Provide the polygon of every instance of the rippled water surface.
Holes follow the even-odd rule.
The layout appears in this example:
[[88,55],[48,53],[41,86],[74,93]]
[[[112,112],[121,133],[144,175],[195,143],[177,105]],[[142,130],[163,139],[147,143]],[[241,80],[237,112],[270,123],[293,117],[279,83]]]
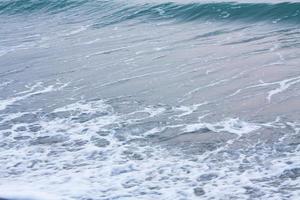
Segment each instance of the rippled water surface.
[[162,199],[166,200],[215,199],[247,199],[298,200],[300,196],[300,1],[241,1],[237,2],[138,0],[125,1],[83,0],[0,0],[0,198],[19,200],[32,199],[47,200],[87,200]]

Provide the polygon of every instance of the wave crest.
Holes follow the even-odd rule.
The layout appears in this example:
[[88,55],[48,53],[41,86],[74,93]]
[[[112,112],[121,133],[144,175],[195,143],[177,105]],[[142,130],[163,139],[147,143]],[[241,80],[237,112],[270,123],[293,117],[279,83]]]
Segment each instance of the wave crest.
[[65,11],[76,12],[72,9],[76,8],[77,14],[88,16],[94,19],[104,21],[100,23],[108,24],[120,22],[133,19],[141,18],[149,20],[166,20],[170,19],[183,22],[198,20],[214,20],[218,21],[223,20],[233,21],[237,20],[250,21],[292,22],[300,23],[300,3],[294,2],[278,3],[274,4],[266,3],[239,3],[231,2],[197,3],[191,3],[181,4],[172,2],[156,4],[152,3],[138,4],[123,3],[115,1],[63,0],[12,0],[8,1],[0,1],[0,14],[6,14],[10,15],[15,14],[22,14],[26,13],[30,14],[39,11],[44,13],[55,14]]

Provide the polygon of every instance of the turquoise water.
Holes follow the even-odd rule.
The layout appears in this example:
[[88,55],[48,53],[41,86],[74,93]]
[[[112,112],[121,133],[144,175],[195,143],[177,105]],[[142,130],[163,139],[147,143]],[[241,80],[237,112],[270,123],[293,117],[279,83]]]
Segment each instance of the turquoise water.
[[105,1],[96,1],[90,0],[86,1],[80,0],[47,0],[43,1],[21,0],[16,1],[1,1],[0,8],[1,15],[21,15],[46,14],[54,15],[60,13],[64,13],[67,15],[82,15],[83,18],[88,17],[107,25],[134,19],[157,20],[169,20],[173,19],[179,22],[185,22],[197,20],[222,20],[255,21],[271,21],[276,20],[284,22],[299,23],[299,15],[300,3],[296,2],[268,3],[260,2],[256,3],[230,2],[215,2],[211,3],[207,2],[192,2],[188,3],[180,2],[152,2],[135,4],[131,2]]

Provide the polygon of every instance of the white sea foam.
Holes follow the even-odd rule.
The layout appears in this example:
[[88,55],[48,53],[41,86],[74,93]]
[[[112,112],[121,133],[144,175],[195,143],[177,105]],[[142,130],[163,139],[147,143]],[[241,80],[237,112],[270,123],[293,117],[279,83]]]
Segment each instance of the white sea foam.
[[55,109],[53,112],[69,112],[74,111],[84,113],[93,113],[106,111],[109,107],[110,106],[106,105],[103,101],[97,101],[89,103],[81,102],[77,102],[73,104],[68,105],[60,108]]
[[230,118],[223,121],[215,123],[199,123],[187,125],[183,130],[186,132],[192,132],[196,131],[200,129],[207,128],[212,131],[215,132],[227,132],[236,134],[240,136],[244,134],[252,132],[257,130],[261,127],[258,125],[242,121],[237,118]]
[[37,83],[33,85],[29,86],[27,86],[28,88],[29,89],[22,92],[16,94],[16,96],[7,98],[5,99],[0,99],[0,111],[3,110],[5,110],[7,107],[12,105],[16,103],[17,102],[24,100],[33,96],[51,92],[57,91],[62,89],[68,85],[68,84],[49,85],[49,86],[44,87],[42,83],[40,82]]
[[[31,142],[1,150],[0,169],[1,178],[0,189],[6,187],[7,183],[12,183],[11,190],[6,190],[0,194],[4,197],[27,197],[31,199],[50,196],[36,191],[45,191],[52,195],[56,195],[55,199],[78,199],[82,198],[109,199],[180,199],[197,199],[194,193],[194,188],[200,187],[204,190],[203,199],[228,199],[233,198],[246,199],[250,196],[246,192],[253,189],[257,195],[264,193],[266,198],[281,199],[282,195],[271,192],[277,187],[272,186],[272,180],[277,181],[276,177],[282,176],[285,170],[291,170],[300,165],[299,152],[294,152],[285,157],[280,157],[271,149],[261,149],[254,153],[247,154],[240,150],[234,154],[226,153],[228,147],[226,146],[216,151],[209,151],[200,155],[185,155],[175,150],[174,153],[156,145],[142,145],[130,143],[130,130],[123,134],[124,139],[120,140],[115,136],[122,124],[133,125],[137,122],[129,117],[137,117],[131,114],[117,114],[112,107],[102,100],[88,101],[82,100],[71,104],[54,109],[52,113],[58,115],[54,118],[45,116],[37,121],[27,125],[29,127],[34,124],[40,126],[40,131],[30,135]],[[171,127],[183,129],[182,131],[195,131],[202,128],[207,128],[216,132],[224,131],[240,135],[246,134],[259,129],[259,125],[232,118],[220,122],[212,123],[182,124],[150,127],[145,129],[142,136],[159,135],[163,131]],[[139,121],[166,114],[162,107],[149,106],[136,111],[149,113],[147,117],[142,116]],[[27,187],[18,196],[14,193],[20,184]],[[282,185],[300,185],[296,181],[287,179]],[[17,132],[15,128],[8,128],[13,132],[13,138],[23,133]],[[289,199],[297,199],[298,192],[292,191]],[[16,113],[5,120],[15,119],[22,114]],[[2,137],[2,142],[13,141],[12,137]],[[275,127],[281,121],[275,120],[271,125]],[[246,172],[238,171],[241,166],[247,168]],[[83,113],[87,120],[80,121],[80,117]],[[293,165],[286,164],[293,159]],[[100,139],[109,143],[99,143]],[[295,128],[299,128],[297,124],[294,124]],[[185,108],[182,113],[186,113]],[[26,126],[23,122],[21,126]]]
[[12,81],[5,81],[1,83],[0,84],[0,89],[1,89],[9,85],[9,83],[10,85]]
[[281,93],[288,89],[291,86],[295,84],[300,83],[300,76],[299,76],[297,77],[296,77],[289,79],[284,80],[276,82],[279,86],[279,87],[275,89],[268,92],[268,94],[267,98],[270,103],[272,96],[277,95],[275,94]]
[[199,104],[195,104],[191,106],[181,106],[174,108],[177,112],[178,111],[183,112],[180,114],[174,116],[178,117],[181,117],[192,114],[194,112],[200,107],[204,105],[208,104],[208,102],[206,102]]
[[68,200],[67,198],[63,198],[55,195],[40,191],[36,186],[32,186],[30,187],[28,186],[29,184],[25,182],[26,183],[19,183],[21,184],[13,183],[7,183],[4,185],[0,186],[0,198],[18,200],[42,200],[40,199],[47,200]]
[[261,83],[249,86],[248,86],[244,88],[236,90],[233,94],[232,94],[227,97],[231,97],[236,95],[240,93],[245,90],[251,89],[252,88],[265,87],[269,87],[274,85],[278,85],[279,87],[276,88],[268,91],[268,94],[266,98],[269,101],[267,102],[271,102],[273,96],[277,94],[281,93],[285,91],[295,84],[300,83],[300,76],[295,76],[295,77],[282,80],[278,81],[270,82],[265,82],[262,80],[260,80],[260,82]]

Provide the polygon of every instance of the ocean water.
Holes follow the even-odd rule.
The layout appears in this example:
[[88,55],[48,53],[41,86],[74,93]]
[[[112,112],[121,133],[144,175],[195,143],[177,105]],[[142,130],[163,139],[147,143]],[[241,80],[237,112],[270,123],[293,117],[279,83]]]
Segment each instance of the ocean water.
[[300,200],[300,1],[246,0],[230,1],[136,0],[0,0],[0,199],[9,200],[176,200],[209,199],[222,200],[245,199]]

